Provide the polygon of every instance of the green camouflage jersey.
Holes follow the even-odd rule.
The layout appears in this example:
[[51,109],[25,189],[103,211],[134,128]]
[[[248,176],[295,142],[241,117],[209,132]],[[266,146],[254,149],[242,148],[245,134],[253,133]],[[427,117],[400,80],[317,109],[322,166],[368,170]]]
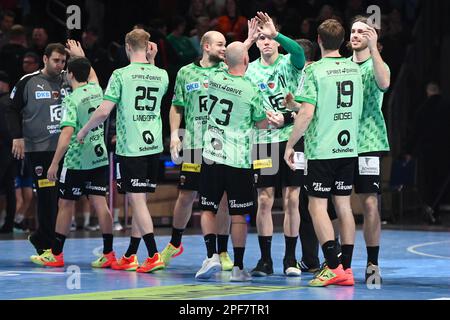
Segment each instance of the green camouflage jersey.
[[156,154],[163,151],[162,128],[160,109],[162,99],[168,88],[168,76],[166,71],[148,63],[132,63],[126,67],[115,70],[110,79],[105,94],[105,99],[116,103],[117,107],[117,117],[116,122],[117,138],[116,153],[122,156],[135,157]]
[[358,65],[344,58],[324,58],[306,67],[304,81],[299,87],[295,100],[299,102],[306,102],[315,106],[314,116],[305,133],[305,155],[308,160],[329,159],[356,157],[358,153],[357,147],[358,127],[363,101],[363,90],[361,72]]
[[66,154],[64,158],[64,167],[68,169],[77,170],[87,170],[108,165],[108,158],[104,138],[104,128],[103,124],[91,130],[85,138],[83,144],[78,143],[76,136],[80,130],[89,120],[94,112],[103,101],[103,93],[102,88],[97,84],[91,82],[76,89],[62,101],[62,118],[60,126],[61,128],[69,126],[75,128]]
[[[361,120],[359,124],[358,147],[358,153],[376,152],[383,151],[389,151],[389,144],[386,126],[382,111],[383,99],[385,91],[381,90],[378,86],[375,77],[372,58],[370,58],[362,63],[357,63],[360,67],[362,75],[364,91],[364,101],[362,111]],[[389,71],[389,67],[385,64],[386,67]]]
[[226,70],[221,70],[211,75],[209,81],[208,98],[208,115],[207,130],[204,136],[204,146],[203,156],[208,159],[218,163],[237,168],[251,168],[251,159],[252,145],[255,123],[265,119],[265,112],[262,106],[262,96],[247,77],[230,75]]
[[[295,67],[291,62],[290,54],[285,55],[280,54],[275,62],[271,66],[266,66],[261,63],[261,58],[249,64],[246,75],[261,92],[264,100],[263,104],[265,110],[280,112],[288,112],[288,110],[281,104],[284,98],[289,92],[294,93],[297,89],[302,70]],[[289,124],[279,129],[258,130],[254,143],[267,143],[287,141],[293,128],[293,124]]]
[[208,86],[208,80],[211,73],[223,67],[223,62],[215,66],[206,68],[200,66],[198,62],[195,62],[182,67],[177,74],[172,105],[184,108],[185,131],[183,137],[183,149],[201,149],[203,142],[203,136],[206,130],[206,126],[208,115],[207,104],[208,98],[207,94]]

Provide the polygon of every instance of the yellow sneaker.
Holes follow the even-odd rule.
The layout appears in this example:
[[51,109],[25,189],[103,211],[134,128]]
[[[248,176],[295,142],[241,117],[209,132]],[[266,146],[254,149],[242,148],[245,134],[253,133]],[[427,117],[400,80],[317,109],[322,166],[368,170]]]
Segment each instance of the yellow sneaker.
[[139,273],[150,273],[154,271],[164,269],[165,267],[164,262],[163,262],[159,253],[155,253],[153,257],[148,257],[145,261],[136,271]]
[[227,252],[223,252],[219,254],[222,271],[231,271],[233,268],[234,264],[229,255]]
[[139,266],[138,258],[137,258],[136,254],[134,254],[129,257],[123,256],[122,257],[111,264],[111,268],[114,270],[137,271],[136,270]]
[[184,250],[182,245],[181,243],[179,247],[174,247],[170,242],[163,250],[161,253],[161,258],[164,263],[165,266],[168,266],[170,262],[171,259],[178,256],[182,254]]
[[95,268],[110,268],[113,263],[117,261],[115,255],[114,251],[111,251],[111,252],[107,254],[103,254],[96,260],[91,263],[91,266]]
[[[340,285],[348,279],[347,275],[343,269],[342,265],[340,265],[335,269],[331,269],[327,266],[317,275],[309,282],[309,286],[318,287],[325,287],[329,285]],[[345,285],[347,284],[342,284]]]
[[63,267],[64,265],[64,260],[63,253],[56,255],[53,254],[51,249],[47,249],[40,255],[31,255],[30,260],[34,263],[42,266],[55,267]]

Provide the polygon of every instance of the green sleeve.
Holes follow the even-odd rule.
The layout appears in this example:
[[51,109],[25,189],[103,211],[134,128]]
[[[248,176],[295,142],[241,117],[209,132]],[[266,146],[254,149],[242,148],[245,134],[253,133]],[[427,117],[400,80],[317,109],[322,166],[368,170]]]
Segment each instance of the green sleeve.
[[263,120],[266,118],[266,114],[264,109],[263,106],[263,100],[262,96],[260,92],[255,90],[252,99],[251,98],[252,112],[251,117],[254,122],[258,122]]
[[295,97],[295,102],[306,102],[316,106],[318,98],[318,93],[316,81],[314,75],[313,69],[309,66],[305,71],[304,79],[302,79],[303,83],[301,83]]
[[278,35],[274,38],[275,42],[276,40],[290,55],[291,62],[297,69],[302,70],[305,64],[305,56],[303,48],[295,41],[288,37],[287,37],[280,33],[278,33]]
[[77,118],[76,106],[69,97],[67,97],[63,100],[62,105],[62,118],[60,124],[60,128],[66,127],[68,126],[76,128]]
[[120,100],[121,96],[121,92],[122,86],[120,74],[116,71],[114,71],[109,81],[107,88],[105,92],[104,99],[107,100],[111,101],[117,104]]
[[180,107],[184,107],[185,106],[184,87],[184,75],[183,70],[180,70],[177,75],[175,85],[174,91],[174,95],[172,101],[172,105]]

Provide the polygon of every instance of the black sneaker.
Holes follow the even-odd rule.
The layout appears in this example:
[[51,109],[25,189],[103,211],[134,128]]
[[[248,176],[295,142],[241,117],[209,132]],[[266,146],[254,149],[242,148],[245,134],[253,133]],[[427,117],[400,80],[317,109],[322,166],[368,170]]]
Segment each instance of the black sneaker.
[[33,233],[28,236],[28,241],[32,244],[36,251],[38,255],[40,255],[44,253],[44,247],[38,238],[37,234],[35,233]]
[[15,222],[14,225],[14,229],[13,229],[15,233],[26,233],[30,231],[26,228],[24,221],[23,221],[19,223]]
[[251,275],[257,277],[263,277],[274,274],[273,273],[273,263],[271,260],[267,261],[262,261],[264,260],[260,259],[257,264],[255,268],[251,271]]
[[320,266],[316,266],[312,267],[309,266],[302,260],[298,262],[298,264],[300,268],[301,272],[308,273],[314,273],[320,270]]
[[301,275],[301,271],[299,266],[295,258],[296,257],[288,258],[285,257],[283,260],[283,267],[284,273],[286,276],[293,277],[298,277]]
[[9,226],[3,225],[0,229],[0,234],[8,234],[13,232],[13,228]]

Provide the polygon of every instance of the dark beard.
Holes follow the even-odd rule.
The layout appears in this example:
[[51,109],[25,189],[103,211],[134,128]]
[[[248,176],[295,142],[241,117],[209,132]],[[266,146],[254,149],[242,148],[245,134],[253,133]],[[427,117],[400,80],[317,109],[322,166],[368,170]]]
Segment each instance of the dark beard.
[[210,55],[209,58],[210,62],[214,63],[212,64],[217,64],[223,61],[219,56],[214,55]]

